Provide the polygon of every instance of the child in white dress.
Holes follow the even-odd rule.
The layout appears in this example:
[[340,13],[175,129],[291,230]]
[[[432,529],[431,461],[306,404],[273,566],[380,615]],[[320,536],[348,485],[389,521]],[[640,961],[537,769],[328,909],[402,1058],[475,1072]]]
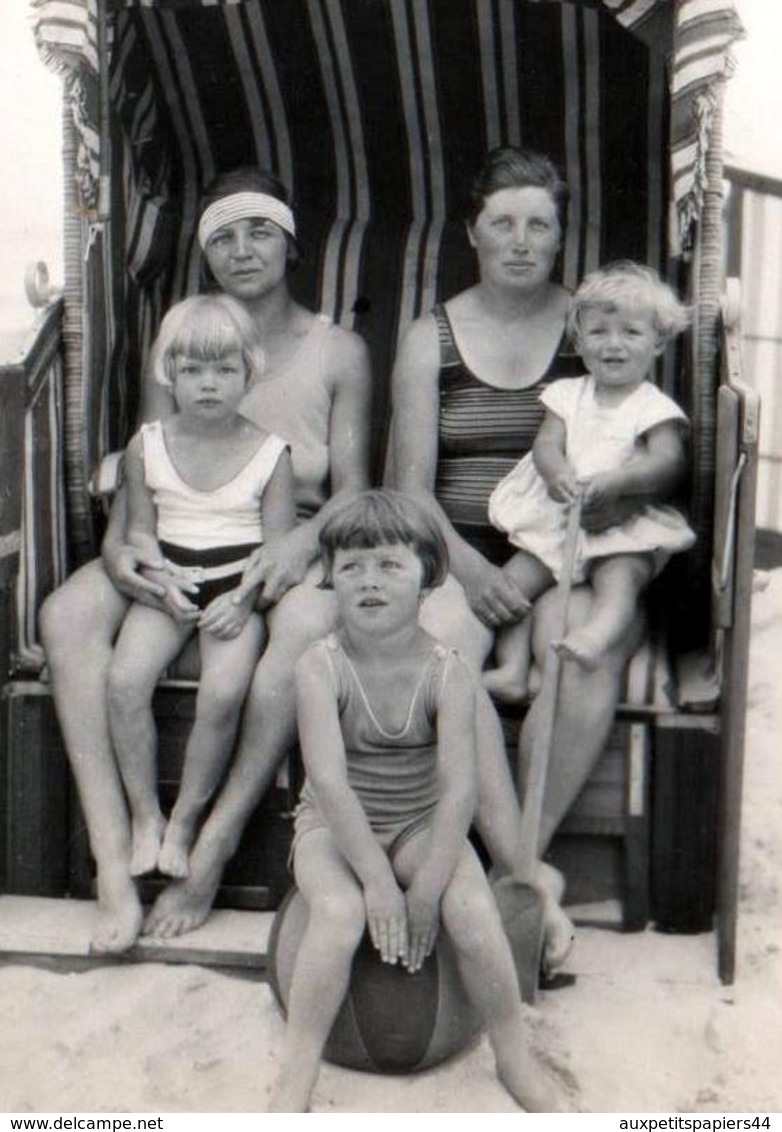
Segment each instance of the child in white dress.
[[[684,435],[689,424],[681,408],[648,380],[655,360],[671,339],[689,324],[688,311],[652,269],[622,261],[588,275],[572,299],[567,323],[588,371],[586,376],[554,382],[540,394],[547,411],[532,450],[495,489],[489,501],[489,518],[519,550],[504,567],[532,601],[559,579],[568,506],[581,494],[584,507],[629,502],[628,517],[602,531],[581,530],[574,582],[590,581],[593,597],[590,620],[569,634],[557,645],[562,655],[590,670],[633,623],[640,595],[672,555],[691,546],[696,537],[682,515],[674,507],[643,501],[663,498],[677,486],[685,467]],[[498,634],[495,668],[483,674],[485,687],[498,698],[513,701],[525,696],[529,662],[529,617]]]
[[[165,316],[153,352],[155,378],[171,388],[177,411],[167,419],[144,425],[130,441],[125,458],[128,509],[127,540],[162,568],[150,572],[166,591],[158,606],[136,603],[128,610],[114,651],[107,689],[112,737],[132,816],[132,876],[156,869],[176,878],[188,876],[188,856],[200,816],[217,786],[231,752],[243,702],[265,638],[263,620],[254,610],[255,590],[238,599],[235,593],[254,548],[292,529],[295,521],[291,459],[286,442],[252,423],[237,412],[247,386],[263,361],[254,321],[242,306],[223,295],[193,297],[178,304]],[[157,792],[156,733],[151,704],[157,680],[194,632],[198,632],[201,662],[195,721],[187,743],[178,798],[167,823],[161,810]]]

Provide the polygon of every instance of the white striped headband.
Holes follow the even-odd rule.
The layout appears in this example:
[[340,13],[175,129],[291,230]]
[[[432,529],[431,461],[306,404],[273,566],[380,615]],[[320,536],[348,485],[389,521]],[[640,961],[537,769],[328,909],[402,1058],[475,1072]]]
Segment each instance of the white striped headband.
[[219,229],[240,219],[260,218],[272,221],[292,237],[296,238],[295,222],[292,210],[284,202],[269,194],[248,191],[231,194],[217,200],[206,208],[200,219],[198,227],[198,237],[201,248],[205,249],[210,238]]

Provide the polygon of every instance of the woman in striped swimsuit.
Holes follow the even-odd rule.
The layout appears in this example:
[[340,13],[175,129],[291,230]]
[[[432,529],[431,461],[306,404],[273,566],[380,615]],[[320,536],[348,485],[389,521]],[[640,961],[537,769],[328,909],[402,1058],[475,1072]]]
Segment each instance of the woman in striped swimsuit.
[[[432,635],[457,648],[477,672],[483,668],[498,628],[518,621],[530,607],[526,597],[500,569],[509,552],[488,521],[488,499],[494,486],[531,447],[544,414],[538,394],[549,381],[583,372],[581,361],[566,347],[564,335],[569,293],[552,278],[564,233],[568,191],[549,158],[512,148],[492,150],[473,185],[466,232],[477,257],[479,281],[412,325],[400,347],[393,380],[395,486],[415,496],[438,514],[448,546],[452,575],[423,605],[422,623]],[[613,651],[601,668],[588,673],[573,665],[565,665],[541,833],[542,853],[594,767],[610,731],[625,666],[641,634],[639,624]],[[498,718],[487,695],[482,695],[478,707],[479,795],[476,823],[498,869],[513,870],[519,816]],[[556,870],[541,861],[539,879],[547,907],[546,963],[551,968],[564,961],[572,940],[572,926],[560,907],[565,882]],[[543,596],[534,612],[533,647],[538,658],[545,656],[552,603]],[[571,609],[573,625],[587,619],[591,593],[585,585],[574,591]],[[584,514],[583,524],[596,531],[617,522],[617,513],[601,509]],[[528,752],[535,725],[534,705],[523,726],[522,749]]]

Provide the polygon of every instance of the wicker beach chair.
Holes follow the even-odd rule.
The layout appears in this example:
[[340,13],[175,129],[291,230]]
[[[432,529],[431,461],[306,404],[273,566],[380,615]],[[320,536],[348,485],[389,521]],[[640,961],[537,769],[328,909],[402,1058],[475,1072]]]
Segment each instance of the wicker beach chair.
[[[2,374],[4,496],[1,503],[4,773],[0,802],[6,825],[2,868],[7,892],[86,893],[90,882],[85,836],[67,774],[36,635],[35,610],[67,571],[97,552],[102,512],[90,487],[104,457],[123,446],[133,426],[144,362],[166,306],[200,286],[193,218],[200,189],[217,171],[253,161],[274,168],[294,190],[306,254],[293,280],[297,296],[365,336],[373,361],[375,472],[381,478],[389,411],[388,378],[398,338],[412,319],[472,280],[472,261],[462,232],[460,192],[488,147],[506,142],[538,148],[558,161],[572,190],[571,221],[562,258],[562,279],[569,288],[598,263],[621,257],[646,261],[686,290],[697,310],[693,335],[660,369],[659,380],[694,421],[690,513],[698,544],[670,568],[655,597],[655,633],[632,663],[609,751],[562,834],[611,839],[620,855],[625,926],[640,927],[650,919],[671,930],[704,930],[718,917],[721,978],[733,980],[740,800],[758,405],[740,381],[736,299],[726,303],[721,267],[721,92],[738,23],[730,2],[674,0],[285,0],[74,0],[67,6],[37,0],[32,7],[41,54],[64,75],[66,198],[64,295],[49,306],[23,362]],[[231,903],[275,904],[284,886],[290,785],[273,790],[226,879],[222,898]],[[163,774],[175,779],[182,735],[192,712],[192,688],[175,680],[159,691]]]

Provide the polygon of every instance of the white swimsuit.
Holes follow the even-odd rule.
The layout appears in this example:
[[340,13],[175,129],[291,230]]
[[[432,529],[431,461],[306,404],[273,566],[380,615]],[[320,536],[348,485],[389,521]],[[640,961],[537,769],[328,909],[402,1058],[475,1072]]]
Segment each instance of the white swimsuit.
[[192,487],[180,477],[167,451],[162,422],[155,421],[141,426],[145,483],[151,492],[157,515],[156,533],[163,553],[171,563],[187,570],[189,578],[201,586],[195,601],[202,608],[219,593],[236,588],[250,552],[264,541],[261,519],[261,498],[281,455],[288,447],[285,441],[273,434],[267,436],[242,468],[225,484],[213,490],[200,490]]

